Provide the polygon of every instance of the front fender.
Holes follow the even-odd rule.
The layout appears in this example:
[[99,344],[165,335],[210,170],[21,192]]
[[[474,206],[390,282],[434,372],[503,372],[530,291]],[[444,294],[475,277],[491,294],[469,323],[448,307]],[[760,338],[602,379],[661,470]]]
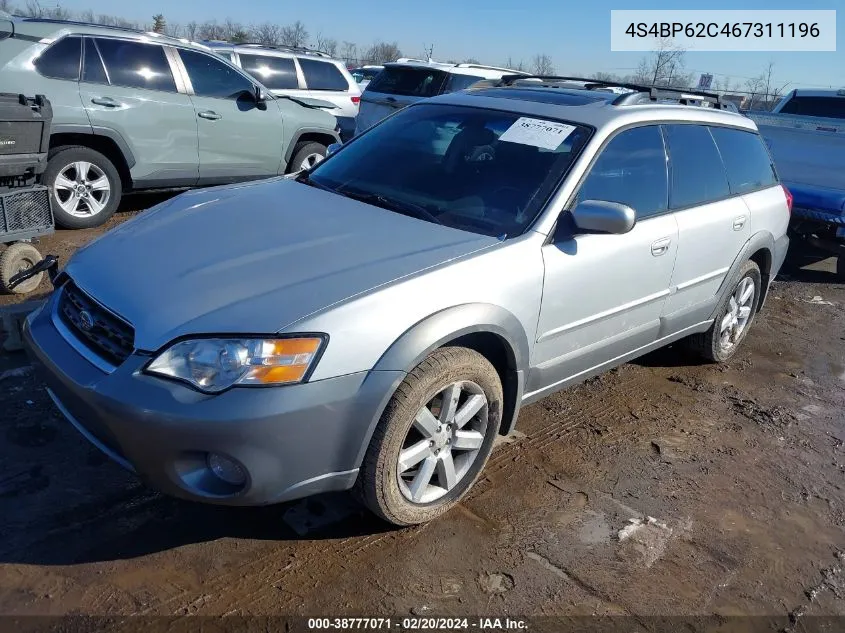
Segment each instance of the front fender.
[[529,356],[529,347],[528,338],[519,320],[509,311],[499,306],[483,303],[472,303],[451,307],[436,313],[415,324],[400,336],[386,351],[377,362],[374,369],[388,371],[399,370],[407,372],[418,364],[432,351],[455,339],[469,334],[485,332],[494,334],[502,340],[509,351],[509,370],[523,370],[527,367]]

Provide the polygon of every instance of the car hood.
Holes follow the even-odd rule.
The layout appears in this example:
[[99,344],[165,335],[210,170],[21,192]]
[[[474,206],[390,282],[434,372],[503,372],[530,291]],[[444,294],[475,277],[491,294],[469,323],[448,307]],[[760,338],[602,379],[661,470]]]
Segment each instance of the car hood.
[[304,317],[379,286],[495,244],[498,240],[408,217],[286,179],[259,182],[185,193],[127,222],[79,250],[65,269],[79,287],[134,326],[136,348],[155,351],[179,336],[197,334],[269,334],[280,330]]

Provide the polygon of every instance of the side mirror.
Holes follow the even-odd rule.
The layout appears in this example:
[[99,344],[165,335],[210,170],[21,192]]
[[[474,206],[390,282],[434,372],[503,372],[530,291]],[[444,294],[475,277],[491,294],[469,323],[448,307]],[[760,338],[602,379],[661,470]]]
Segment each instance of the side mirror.
[[327,157],[330,156],[335,153],[342,148],[343,144],[341,143],[331,143],[327,148]]
[[586,200],[579,203],[571,212],[574,223],[580,230],[613,234],[623,234],[632,230],[636,222],[636,211],[629,206],[620,203],[600,200]]
[[267,95],[262,87],[258,86],[255,86],[254,91],[254,99],[256,103],[264,103],[267,99]]

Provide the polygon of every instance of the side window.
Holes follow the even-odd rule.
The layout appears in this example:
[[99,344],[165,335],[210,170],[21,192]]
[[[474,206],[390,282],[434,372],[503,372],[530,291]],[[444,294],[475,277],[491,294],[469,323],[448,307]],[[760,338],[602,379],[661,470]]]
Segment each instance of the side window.
[[668,205],[668,184],[666,155],[662,135],[658,126],[645,126],[622,131],[605,146],[580,188],[576,201],[592,199],[624,203],[636,211],[639,220],[667,211]]
[[295,89],[299,87],[295,64],[292,58],[252,55],[242,54],[240,56],[242,69],[254,77],[270,90]]
[[105,84],[109,83],[102,60],[96,46],[96,42],[90,38],[85,38],[82,78],[82,82]]
[[245,91],[250,92],[254,91],[254,84],[226,63],[209,55],[198,52],[180,49],[179,53],[188,73],[194,92],[197,96],[230,99],[236,99]]
[[725,167],[709,129],[704,126],[689,124],[665,125],[670,159],[671,182],[670,203],[671,208],[676,209],[705,204],[728,197],[730,193]]
[[51,78],[77,81],[79,79],[82,39],[78,37],[66,37],[55,43],[44,51],[34,62],[34,66],[41,75]]
[[171,92],[176,92],[176,85],[162,45],[103,38],[96,38],[96,44],[106,68],[111,85]]
[[753,132],[721,127],[711,127],[710,130],[726,167],[730,189],[733,194],[741,194],[771,186],[777,184],[778,180],[771,158],[760,136]]
[[307,88],[313,90],[349,91],[349,86],[347,80],[338,68],[332,63],[318,61],[310,59],[299,58],[299,62],[304,74]]

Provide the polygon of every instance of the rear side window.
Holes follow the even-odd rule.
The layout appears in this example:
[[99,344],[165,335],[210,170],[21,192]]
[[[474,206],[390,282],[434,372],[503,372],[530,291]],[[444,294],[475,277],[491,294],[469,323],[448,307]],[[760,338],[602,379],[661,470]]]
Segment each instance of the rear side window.
[[96,42],[92,39],[86,37],[83,64],[82,81],[90,83],[108,84],[108,78],[102,60],[96,47]]
[[412,96],[425,98],[439,95],[448,76],[444,71],[415,67],[391,67],[383,70],[368,84],[367,91],[404,96]]
[[711,134],[707,127],[698,125],[665,125],[670,159],[671,184],[670,191],[670,207],[676,209],[705,204],[728,197],[730,192],[724,164]]
[[187,71],[195,96],[206,97],[236,99],[245,92],[251,92],[255,89],[253,84],[231,66],[216,58],[206,54],[182,49],[179,53]]
[[55,43],[43,52],[34,62],[35,67],[42,76],[52,78],[78,81],[80,73],[80,63],[82,47],[82,41],[80,37],[66,37]]
[[444,92],[454,92],[466,89],[478,82],[484,80],[484,77],[469,75],[450,74]]
[[757,190],[777,184],[777,176],[769,154],[758,134],[751,132],[727,128],[711,127],[710,131],[716,143],[726,168],[731,194],[741,194]]
[[783,113],[810,116],[832,118],[845,118],[845,97],[827,97],[795,96],[788,100],[780,112]]
[[643,219],[666,211],[668,207],[668,183],[666,155],[662,136],[658,126],[646,126],[623,131],[613,138],[602,151],[582,185],[577,197],[577,202],[593,199],[622,203],[632,207],[637,213],[638,219]]
[[294,61],[292,58],[252,55],[240,53],[241,67],[270,90],[295,89],[299,88],[298,80]]
[[109,76],[111,85],[170,92],[176,92],[176,85],[162,46],[156,44],[101,38],[96,38],[96,43]]
[[313,90],[346,91],[350,88],[346,79],[339,69],[333,64],[309,59],[299,58],[299,62],[304,75],[307,88]]

